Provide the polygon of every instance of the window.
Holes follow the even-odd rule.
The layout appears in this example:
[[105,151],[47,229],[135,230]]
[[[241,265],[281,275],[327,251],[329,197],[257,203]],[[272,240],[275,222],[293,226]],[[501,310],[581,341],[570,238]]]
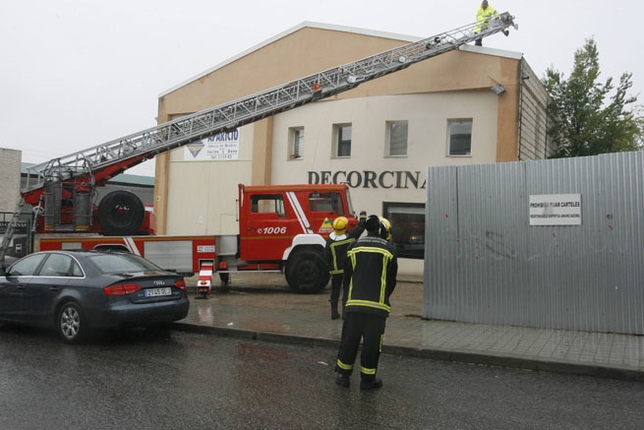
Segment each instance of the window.
[[342,204],[342,196],[338,193],[322,193],[314,192],[309,195],[309,207],[311,211],[334,212],[341,216],[345,216],[345,210]]
[[333,126],[334,128],[334,140],[333,145],[335,150],[333,155],[336,157],[350,157],[351,155],[352,132],[352,128],[351,124],[337,124]]
[[408,134],[408,125],[407,121],[389,121],[386,123],[387,131],[387,156],[407,156]]
[[282,196],[281,194],[277,194],[273,195],[268,194],[266,195],[253,195],[251,198],[251,213],[273,213],[280,217],[285,217],[285,209]]
[[32,254],[31,256],[27,257],[16,263],[11,267],[11,271],[6,276],[33,276],[43,260],[48,254]]
[[399,257],[403,258],[420,259],[424,259],[425,235],[425,207],[424,203],[393,203],[383,202],[383,211],[384,217],[388,219],[392,226],[392,241]]
[[161,270],[156,264],[135,254],[125,253],[100,253],[87,257],[102,273],[107,274],[128,273],[135,272]]
[[73,261],[72,258],[67,255],[59,254],[51,254],[47,259],[44,264],[40,271],[39,275],[42,276],[54,277],[55,276],[68,276],[72,274],[72,265]]
[[293,128],[289,128],[289,159],[300,159],[303,154],[304,132],[304,127],[295,127]]
[[472,119],[464,119],[462,120],[452,120],[448,121],[449,131],[449,156],[471,156]]

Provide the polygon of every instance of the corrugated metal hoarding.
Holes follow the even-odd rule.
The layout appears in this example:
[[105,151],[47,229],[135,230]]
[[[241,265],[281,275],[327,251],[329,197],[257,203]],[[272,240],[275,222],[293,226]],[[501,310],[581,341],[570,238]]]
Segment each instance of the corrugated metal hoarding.
[[494,324],[640,334],[644,334],[644,169],[644,153],[612,154],[590,157],[470,166],[429,167],[428,173],[423,318]]

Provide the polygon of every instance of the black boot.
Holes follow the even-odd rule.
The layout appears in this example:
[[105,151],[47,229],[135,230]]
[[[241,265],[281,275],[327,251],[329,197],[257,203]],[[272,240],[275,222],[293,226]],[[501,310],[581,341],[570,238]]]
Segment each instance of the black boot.
[[348,376],[342,374],[338,374],[335,381],[337,385],[346,388],[350,387],[350,380]]
[[379,378],[375,378],[371,380],[361,380],[360,386],[360,390],[366,390],[377,389],[381,388],[383,384],[381,379]]
[[331,305],[331,319],[335,320],[340,318],[340,314],[338,312],[338,301],[336,300],[334,301],[330,301]]

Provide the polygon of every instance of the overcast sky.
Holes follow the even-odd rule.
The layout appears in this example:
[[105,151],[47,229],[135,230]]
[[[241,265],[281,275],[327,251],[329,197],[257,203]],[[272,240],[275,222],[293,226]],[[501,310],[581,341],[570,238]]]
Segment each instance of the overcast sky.
[[[0,147],[21,150],[23,162],[39,163],[104,143],[110,140],[156,125],[157,101],[160,94],[223,61],[305,21],[344,26],[418,37],[426,37],[474,22],[479,1],[457,0],[430,1],[426,0],[179,0],[0,0]],[[569,76],[575,51],[583,46],[586,39],[592,37],[597,41],[603,80],[612,76],[617,82],[623,72],[632,72],[634,85],[630,94],[639,96],[638,104],[644,104],[644,32],[637,33],[644,13],[644,2],[631,0],[608,2],[596,0],[565,0],[513,1],[489,0],[498,12],[511,12],[520,28],[508,37],[498,34],[484,40],[484,45],[522,53],[539,77],[543,77],[546,69],[551,66]],[[149,162],[127,173],[154,174],[153,164]]]

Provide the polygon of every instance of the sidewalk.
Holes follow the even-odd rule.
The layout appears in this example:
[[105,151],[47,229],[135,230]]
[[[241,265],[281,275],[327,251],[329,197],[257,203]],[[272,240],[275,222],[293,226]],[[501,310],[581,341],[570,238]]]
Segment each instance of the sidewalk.
[[[478,364],[644,381],[644,336],[488,325],[441,321],[422,320],[422,284],[400,282],[392,298],[392,313],[387,323],[383,353]],[[313,295],[292,294],[280,277],[262,279],[263,285],[252,284],[246,280],[239,287],[232,284],[230,292],[222,292],[215,289],[208,299],[200,299],[191,293],[191,307],[188,317],[174,324],[176,329],[266,341],[337,348],[343,321],[330,319],[328,291]]]

